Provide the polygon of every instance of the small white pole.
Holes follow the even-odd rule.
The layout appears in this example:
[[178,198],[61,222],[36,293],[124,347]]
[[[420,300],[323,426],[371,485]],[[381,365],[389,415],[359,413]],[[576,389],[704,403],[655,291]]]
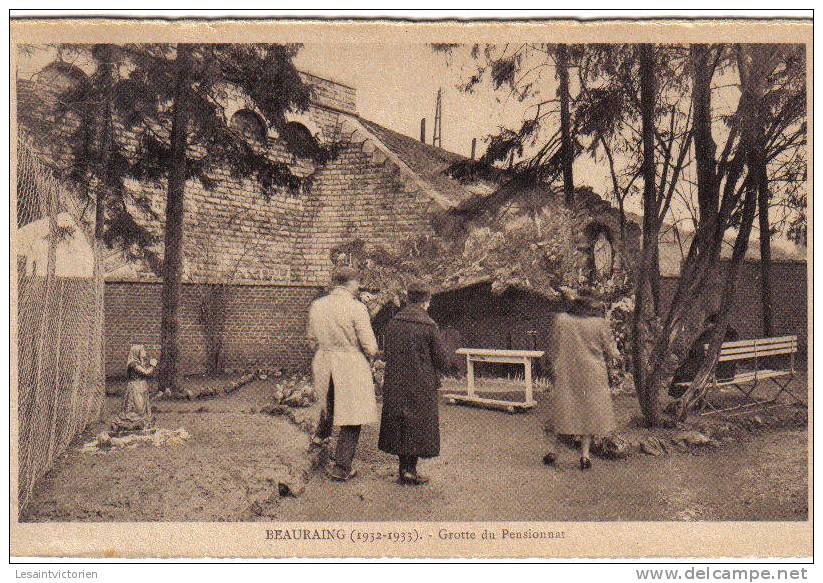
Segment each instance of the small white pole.
[[526,403],[530,405],[533,401],[533,392],[532,379],[531,360],[527,355],[523,360],[525,368],[526,397]]
[[473,361],[471,355],[467,355],[467,393],[469,397],[475,397],[474,372]]

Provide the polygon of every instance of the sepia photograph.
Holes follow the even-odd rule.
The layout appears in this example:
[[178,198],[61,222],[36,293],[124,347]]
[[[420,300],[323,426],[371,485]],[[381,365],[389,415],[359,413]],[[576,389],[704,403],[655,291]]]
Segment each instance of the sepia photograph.
[[408,22],[235,19],[207,21],[12,18],[10,87],[11,547],[12,556],[137,557],[473,557],[713,556],[811,557],[811,122],[812,20]]

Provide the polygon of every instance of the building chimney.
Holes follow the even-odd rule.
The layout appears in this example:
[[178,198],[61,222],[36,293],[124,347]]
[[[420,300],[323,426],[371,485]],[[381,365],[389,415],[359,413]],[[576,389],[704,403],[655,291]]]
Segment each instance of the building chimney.
[[420,141],[424,143],[426,143],[426,119],[422,117],[420,125]]
[[477,141],[475,136],[473,139],[472,137],[471,148],[471,159],[475,161],[476,149],[476,143]]

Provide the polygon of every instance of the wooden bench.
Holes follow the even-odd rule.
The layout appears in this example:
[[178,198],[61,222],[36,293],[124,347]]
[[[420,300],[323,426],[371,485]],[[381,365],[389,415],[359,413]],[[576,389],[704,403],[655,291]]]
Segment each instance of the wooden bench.
[[[734,377],[726,379],[717,379],[715,366],[701,400],[701,414],[706,415],[753,407],[776,405],[779,397],[785,392],[796,402],[806,406],[805,402],[790,390],[791,383],[796,379],[795,358],[798,348],[797,335],[785,336],[723,342],[717,362],[744,361],[753,363],[753,370],[736,371]],[[716,407],[705,398],[709,390],[733,386],[746,397],[747,403],[720,409]],[[770,399],[758,400],[752,395],[761,381],[767,381],[776,386],[778,390]],[[789,355],[788,366],[763,368],[762,358]],[[692,382],[675,383],[677,387],[687,388]]]
[[[455,351],[456,354],[465,355],[467,364],[467,395],[447,394],[443,396],[449,404],[467,404],[502,410],[512,413],[517,411],[528,410],[536,405],[533,396],[532,363],[535,359],[540,358],[544,355],[544,351],[530,350],[509,350],[462,348]],[[525,400],[521,402],[484,398],[476,395],[475,386],[474,363],[493,363],[522,364],[525,369]]]

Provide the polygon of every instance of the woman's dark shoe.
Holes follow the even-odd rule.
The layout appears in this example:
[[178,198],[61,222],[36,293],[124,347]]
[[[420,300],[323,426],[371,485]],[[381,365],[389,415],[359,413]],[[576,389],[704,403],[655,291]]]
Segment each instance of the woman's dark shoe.
[[429,478],[413,472],[404,471],[400,473],[398,481],[402,484],[417,485],[421,485],[425,484],[429,482]]
[[586,457],[581,457],[580,460],[580,469],[582,470],[586,470],[591,468],[592,467],[592,463],[590,458]]
[[556,454],[554,453],[547,453],[547,454],[543,456],[542,460],[544,465],[549,466],[554,466],[556,461]]
[[309,445],[308,450],[310,452],[325,448],[326,448],[329,442],[329,438],[323,438],[316,436],[314,436],[311,441]]

